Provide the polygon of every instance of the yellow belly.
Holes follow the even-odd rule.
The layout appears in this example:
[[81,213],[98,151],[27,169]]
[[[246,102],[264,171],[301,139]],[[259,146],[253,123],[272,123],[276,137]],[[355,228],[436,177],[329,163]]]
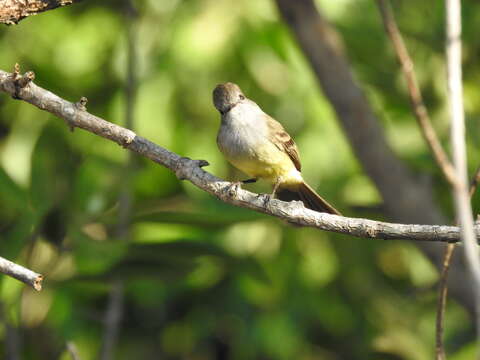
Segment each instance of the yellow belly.
[[255,151],[245,156],[232,157],[231,154],[225,154],[229,162],[234,166],[249,176],[255,178],[260,178],[274,185],[279,179],[283,187],[294,187],[303,181],[300,172],[296,169],[294,164],[288,155],[280,150],[274,145],[270,143],[255,149]]

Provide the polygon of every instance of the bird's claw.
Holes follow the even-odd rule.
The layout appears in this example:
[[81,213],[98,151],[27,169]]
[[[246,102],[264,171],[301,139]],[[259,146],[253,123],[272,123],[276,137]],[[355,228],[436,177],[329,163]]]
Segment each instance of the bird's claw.
[[258,194],[258,198],[262,201],[263,201],[263,205],[266,209],[269,206],[271,201],[274,197],[270,194]]

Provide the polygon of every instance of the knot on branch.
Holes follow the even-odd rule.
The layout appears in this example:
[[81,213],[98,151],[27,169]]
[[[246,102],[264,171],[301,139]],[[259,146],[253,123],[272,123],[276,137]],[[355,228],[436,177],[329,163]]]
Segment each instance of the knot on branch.
[[[238,191],[241,187],[241,182],[237,181],[238,182],[228,183],[227,184],[222,190],[226,195],[229,199],[235,200],[237,199]],[[264,201],[264,207],[266,207],[265,203]]]
[[74,104],[77,109],[81,111],[87,111],[86,104],[88,103],[88,99],[87,98],[82,96],[79,100],[79,101]]
[[69,128],[70,131],[73,132],[75,128],[76,119],[77,119],[79,111],[84,112],[88,111],[87,110],[86,105],[88,103],[88,99],[86,97],[82,96],[77,102],[73,104],[74,109],[73,117],[69,118],[65,118],[66,123]]
[[13,95],[12,96],[13,99],[21,99],[20,96],[20,91],[26,87],[27,85],[35,79],[35,75],[33,71],[27,71],[24,75],[20,75],[20,67],[18,63],[16,63],[14,67],[14,73],[13,71],[11,78],[12,76],[13,83],[15,90]]
[[127,149],[131,143],[135,140],[136,136],[136,135],[133,131],[129,131],[128,134],[126,134],[122,136],[120,145],[124,148]]
[[367,227],[366,230],[367,235],[372,238],[376,238],[377,236],[378,231],[375,226],[369,226],[371,227]]
[[187,157],[182,157],[175,163],[174,171],[176,175],[179,180],[184,180],[189,178],[196,168],[200,168],[210,165],[206,160],[193,160]]
[[87,111],[87,107],[88,99],[84,96],[83,96],[75,103],[73,103],[73,108],[71,112],[70,117],[65,117],[64,119],[67,124],[67,125],[72,133],[75,129],[75,125],[79,110],[80,111]]

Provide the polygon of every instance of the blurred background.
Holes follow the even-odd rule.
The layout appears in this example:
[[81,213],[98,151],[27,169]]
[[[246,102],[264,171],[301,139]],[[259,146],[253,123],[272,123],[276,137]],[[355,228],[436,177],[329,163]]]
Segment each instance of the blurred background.
[[[45,275],[45,289],[38,293],[5,276],[0,276],[0,357],[7,359],[70,359],[76,351],[80,359],[294,359],[301,360],[372,359],[433,359],[438,270],[413,242],[362,239],[291,226],[276,219],[224,204],[187,182],[178,181],[173,173],[104,139],[76,128],[73,134],[62,120],[2,94],[0,100],[0,254]],[[207,171],[229,180],[244,179],[244,175],[230,167],[217,149],[215,139],[220,119],[211,102],[211,91],[219,82],[234,81],[268,113],[281,122],[299,145],[305,179],[345,215],[387,220],[379,193],[358,162],[307,61],[272,0],[156,0],[132,1],[130,11],[122,1],[87,1],[31,17],[14,26],[0,28],[0,69],[10,72],[17,61],[24,71],[35,70],[37,84],[74,103],[86,95],[90,112],[122,126],[131,127],[137,133],[182,156],[210,161]],[[449,189],[432,159],[411,112],[405,85],[373,0],[317,0],[317,6],[342,37],[356,80],[365,92],[396,155],[422,180],[430,183],[440,210],[451,220],[452,204]],[[443,3],[405,0],[394,3],[396,16],[416,66],[418,79],[441,142],[448,144],[448,121],[445,92]],[[464,78],[470,169],[473,174],[479,158],[480,67],[479,4],[464,0]],[[475,350],[471,310],[456,296],[447,303],[445,330],[446,350],[452,360],[473,359]],[[244,186],[254,192],[269,192],[269,187],[262,183]]]

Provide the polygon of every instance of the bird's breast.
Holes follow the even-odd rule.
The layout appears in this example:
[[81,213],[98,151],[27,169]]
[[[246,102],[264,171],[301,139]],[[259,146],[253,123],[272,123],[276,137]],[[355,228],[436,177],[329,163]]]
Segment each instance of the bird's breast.
[[234,116],[239,114],[232,113],[233,116],[225,116],[220,127],[217,137],[217,143],[220,150],[225,156],[230,163],[243,172],[252,177],[264,179],[271,183],[275,183],[279,177],[285,178],[289,178],[293,175],[296,179],[301,177],[300,173],[296,170],[293,163],[287,154],[279,149],[269,140],[268,133],[265,122],[260,119],[255,120]]

